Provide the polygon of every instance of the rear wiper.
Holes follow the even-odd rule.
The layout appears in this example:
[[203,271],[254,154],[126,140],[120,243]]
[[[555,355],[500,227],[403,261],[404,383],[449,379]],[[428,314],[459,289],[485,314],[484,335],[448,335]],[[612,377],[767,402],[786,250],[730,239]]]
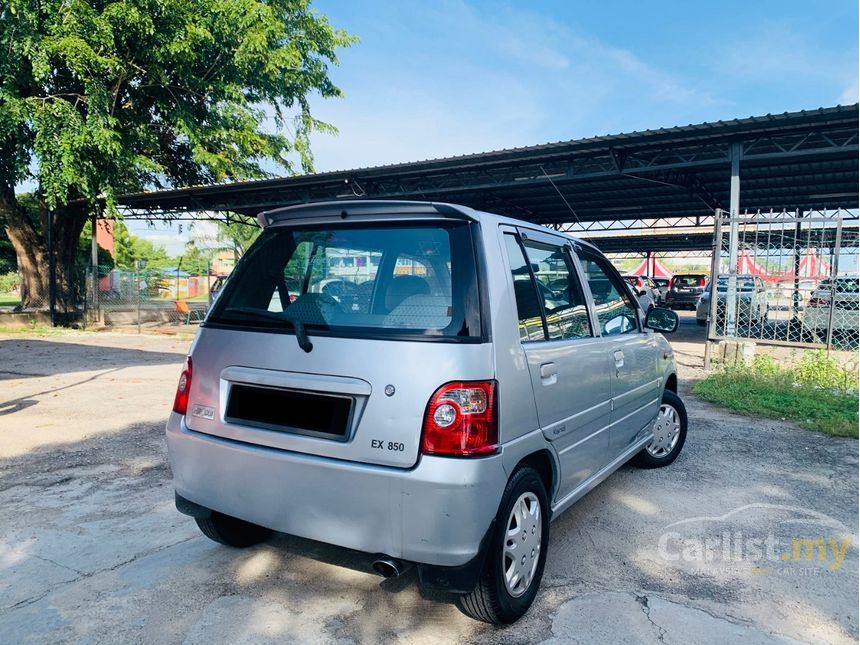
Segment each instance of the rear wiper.
[[301,349],[307,353],[311,352],[313,348],[313,344],[309,339],[303,322],[289,315],[285,312],[280,313],[252,307],[232,307],[226,309],[224,313],[230,313],[232,312],[280,322],[288,322],[294,327],[297,341]]

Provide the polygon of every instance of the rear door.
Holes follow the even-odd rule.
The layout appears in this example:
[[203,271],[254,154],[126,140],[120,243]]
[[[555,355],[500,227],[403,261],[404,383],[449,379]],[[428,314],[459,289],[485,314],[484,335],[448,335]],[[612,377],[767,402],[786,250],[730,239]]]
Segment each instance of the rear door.
[[592,297],[601,343],[609,356],[609,381],[611,385],[611,430],[609,434],[609,450],[612,457],[619,455],[640,436],[640,432],[651,424],[658,410],[661,380],[657,373],[657,343],[653,332],[644,330],[639,310],[621,278],[605,257],[596,252],[584,248],[577,251]]
[[563,497],[596,472],[607,462],[610,387],[608,377],[608,358],[605,345],[594,334],[580,278],[564,238],[533,231],[507,229],[504,235],[504,243],[511,273],[519,323],[522,350],[527,360],[541,429],[558,454],[561,470],[558,498]]
[[[358,217],[345,221],[305,222],[268,228],[242,259],[203,325],[192,349],[193,372],[186,423],[191,430],[253,445],[343,460],[408,468],[418,460],[422,423],[427,403],[438,386],[454,380],[477,381],[493,378],[492,346],[483,336],[472,223],[452,219],[364,221]],[[309,342],[303,345],[296,325],[301,324]]]

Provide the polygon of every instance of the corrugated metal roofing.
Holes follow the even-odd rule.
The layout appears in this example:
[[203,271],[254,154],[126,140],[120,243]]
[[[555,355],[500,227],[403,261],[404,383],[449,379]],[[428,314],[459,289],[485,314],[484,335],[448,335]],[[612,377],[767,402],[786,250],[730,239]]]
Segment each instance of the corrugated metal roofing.
[[254,216],[264,210],[312,201],[359,197],[431,200],[453,202],[544,223],[707,216],[717,207],[728,208],[728,146],[739,141],[744,149],[741,166],[741,207],[751,209],[858,208],[858,104],[602,136],[421,161],[279,178],[122,195],[118,202],[130,210],[159,216],[195,211],[230,211]]

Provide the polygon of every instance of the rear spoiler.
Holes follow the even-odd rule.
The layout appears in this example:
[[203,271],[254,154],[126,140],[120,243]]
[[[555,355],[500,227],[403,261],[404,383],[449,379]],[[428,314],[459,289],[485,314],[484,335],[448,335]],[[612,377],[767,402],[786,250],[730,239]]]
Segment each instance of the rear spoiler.
[[449,218],[477,221],[476,212],[469,208],[445,203],[389,200],[343,200],[303,204],[270,210],[257,215],[257,220],[262,229],[283,221],[334,218],[346,219],[353,216],[366,217],[380,216],[382,218],[392,217]]

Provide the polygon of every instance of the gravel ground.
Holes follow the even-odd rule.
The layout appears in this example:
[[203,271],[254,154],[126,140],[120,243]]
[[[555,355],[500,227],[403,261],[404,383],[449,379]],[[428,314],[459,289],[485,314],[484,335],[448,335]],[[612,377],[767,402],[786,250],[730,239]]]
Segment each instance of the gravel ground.
[[[175,512],[162,429],[188,341],[154,336],[72,333],[48,337],[0,336],[0,643],[21,642],[377,642],[381,641],[518,643],[529,642],[856,642],[858,634],[857,443],[806,432],[786,423],[731,415],[696,401],[689,393],[689,382],[701,376],[701,332],[688,314],[674,341],[691,425],[685,451],[670,468],[650,472],[624,467],[553,523],[544,584],[530,613],[513,627],[495,628],[468,620],[446,596],[419,591],[413,572],[386,582],[371,573],[369,555],[282,535],[245,552],[221,547],[201,537],[191,520]],[[811,560],[791,556],[791,538],[825,539],[824,560],[814,546]],[[748,551],[770,539],[776,546],[769,558]]]

